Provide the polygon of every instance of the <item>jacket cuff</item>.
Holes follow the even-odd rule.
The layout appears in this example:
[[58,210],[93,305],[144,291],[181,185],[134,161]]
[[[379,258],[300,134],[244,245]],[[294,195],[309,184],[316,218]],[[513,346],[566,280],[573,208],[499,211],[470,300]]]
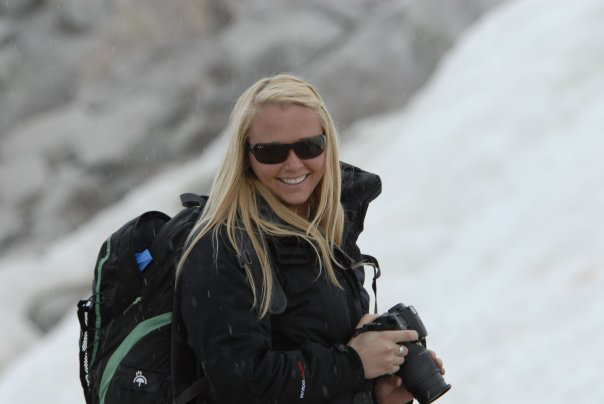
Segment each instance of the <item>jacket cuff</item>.
[[363,366],[362,361],[359,355],[355,349],[349,346],[342,344],[336,345],[337,350],[345,354],[348,361],[349,361],[350,365],[349,369],[351,369],[356,380],[361,383],[365,381],[365,375]]

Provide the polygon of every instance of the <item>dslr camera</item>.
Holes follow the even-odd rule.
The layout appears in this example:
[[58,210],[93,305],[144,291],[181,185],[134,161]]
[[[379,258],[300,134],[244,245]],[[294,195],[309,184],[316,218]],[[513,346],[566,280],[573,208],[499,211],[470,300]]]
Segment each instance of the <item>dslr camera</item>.
[[427,404],[436,400],[450,389],[451,385],[446,383],[432,357],[426,348],[427,331],[414,307],[399,303],[371,323],[366,324],[356,331],[355,335],[369,331],[402,330],[416,330],[419,336],[418,341],[401,343],[408,348],[408,353],[404,362],[396,374],[401,377],[404,387],[422,404]]

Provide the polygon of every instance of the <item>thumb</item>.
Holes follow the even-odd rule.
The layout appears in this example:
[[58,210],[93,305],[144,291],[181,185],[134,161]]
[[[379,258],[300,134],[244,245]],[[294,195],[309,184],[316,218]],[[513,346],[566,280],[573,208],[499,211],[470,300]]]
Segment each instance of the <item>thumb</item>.
[[380,316],[377,314],[366,314],[362,316],[358,323],[356,328],[360,328],[361,327],[364,325],[372,322]]
[[399,376],[393,375],[390,375],[386,376],[387,378],[387,382],[394,387],[398,387],[402,384],[402,380]]

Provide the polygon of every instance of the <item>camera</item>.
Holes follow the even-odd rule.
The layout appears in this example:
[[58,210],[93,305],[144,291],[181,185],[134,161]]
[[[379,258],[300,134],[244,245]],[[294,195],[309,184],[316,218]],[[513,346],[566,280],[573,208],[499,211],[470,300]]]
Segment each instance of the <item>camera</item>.
[[431,403],[447,392],[452,386],[446,383],[432,357],[426,348],[427,331],[414,307],[399,303],[371,323],[366,324],[357,330],[356,334],[369,331],[402,330],[416,330],[419,336],[418,341],[401,343],[408,348],[408,353],[404,362],[397,374],[402,380],[404,387],[422,404]]

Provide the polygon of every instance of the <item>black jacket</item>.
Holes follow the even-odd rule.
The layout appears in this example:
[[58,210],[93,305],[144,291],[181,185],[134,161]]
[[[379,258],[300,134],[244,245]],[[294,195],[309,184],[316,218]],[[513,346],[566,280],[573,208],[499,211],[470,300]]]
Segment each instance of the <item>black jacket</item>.
[[352,264],[362,259],[356,244],[369,202],[379,195],[382,186],[379,177],[342,163],[342,202],[345,212],[343,249],[352,261],[340,253],[337,259],[349,269],[334,268],[342,289],[333,286],[323,273],[319,276],[316,253],[306,243],[295,238],[281,237],[268,240],[274,273],[285,294],[287,304],[282,314],[268,314],[261,319],[252,307],[253,297],[245,272],[241,269],[235,252],[227,241],[219,239],[216,251],[210,234],[197,244],[183,267],[176,294],[180,312],[174,314],[182,343],[186,343],[194,352],[209,383],[210,393],[206,400],[209,404],[264,403],[294,403],[300,401],[310,403],[351,404],[355,395],[367,393],[369,389],[358,353],[345,345],[362,315],[368,312],[368,295],[363,287],[364,273],[362,268],[350,269]]

